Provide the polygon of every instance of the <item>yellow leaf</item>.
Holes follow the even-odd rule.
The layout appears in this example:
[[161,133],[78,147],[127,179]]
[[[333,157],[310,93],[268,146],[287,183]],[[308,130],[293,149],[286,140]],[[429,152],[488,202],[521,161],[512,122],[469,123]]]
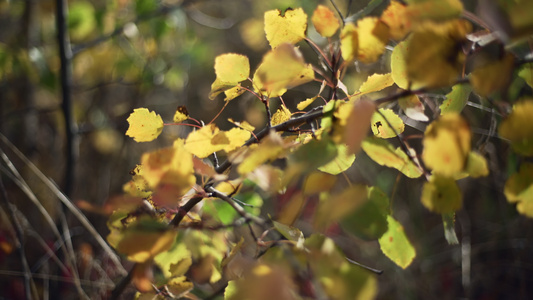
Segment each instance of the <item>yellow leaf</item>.
[[416,94],[412,94],[412,95],[398,99],[398,103],[400,107],[408,117],[414,120],[426,122],[430,119],[425,115],[424,110],[424,106]]
[[251,136],[251,132],[240,128],[233,128],[228,131],[224,133],[229,141],[229,144],[222,149],[226,152],[230,152],[236,149],[241,147]]
[[123,188],[124,191],[132,196],[145,198],[151,195],[150,187],[148,183],[144,177],[145,175],[143,169],[144,169],[142,165],[137,165],[130,173],[132,176],[132,180],[124,185]]
[[533,112],[533,100],[529,99],[525,99],[515,104],[511,113],[500,125],[498,132],[501,137],[509,140],[514,151],[520,154],[528,156],[533,156],[533,124],[532,120]]
[[318,33],[324,37],[330,37],[334,35],[340,26],[339,20],[335,17],[335,13],[327,7],[323,5],[318,5],[313,14],[312,19],[313,24]]
[[132,137],[136,142],[147,142],[151,141],[155,139],[161,134],[164,124],[162,119],[159,115],[152,111],[152,112],[145,108],[139,108],[134,110],[130,115],[127,120],[129,124],[129,127],[125,135]]
[[257,167],[266,162],[275,159],[284,151],[283,142],[280,136],[276,133],[271,133],[268,137],[264,139],[259,143],[255,149],[249,149],[248,154],[246,157],[238,167],[237,170],[239,174],[246,174],[253,171]]
[[243,94],[246,90],[239,84],[235,86],[234,87],[224,91],[226,98],[223,100],[228,101],[232,100],[235,98]]
[[244,55],[232,53],[228,53],[220,55],[215,58],[215,63],[214,67],[216,76],[220,81],[230,83],[237,83],[245,80],[248,78],[250,71],[250,67],[248,58]]
[[512,175],[507,181],[504,188],[504,193],[510,203],[517,203],[517,208],[518,212],[530,218],[533,218],[533,164],[529,163],[523,163],[520,167],[519,172]]
[[307,26],[307,16],[301,7],[296,9],[287,9],[282,17],[280,10],[273,10],[265,12],[264,19],[265,17],[265,30],[266,36],[272,48],[275,48],[282,44],[287,43],[294,44],[304,39],[305,37]]
[[210,124],[205,126],[198,130],[194,131],[190,133],[186,140],[185,147],[186,150],[200,158],[204,158],[210,155],[215,152],[222,150],[229,145],[230,142],[223,134],[219,135],[220,130],[214,124]]
[[116,250],[121,253],[127,256],[129,260],[140,263],[150,260],[158,254],[170,249],[177,235],[177,231],[166,230],[167,226],[164,224],[149,220],[144,220],[128,227],[123,234],[117,245]]
[[389,37],[389,30],[386,24],[385,24],[375,17],[367,17],[357,21],[358,41],[358,46],[357,59],[364,63],[375,63],[385,50],[385,47]]
[[215,62],[214,69],[215,67],[216,78],[211,87],[210,99],[214,99],[218,94],[235,86],[240,82],[245,80],[248,78],[250,71],[249,59],[243,55],[233,53],[221,54],[215,58]]
[[424,148],[422,157],[427,167],[431,169],[436,173],[450,177],[462,171],[466,165],[466,160],[471,148],[471,132],[467,122],[459,115],[454,113],[450,113],[442,116],[437,120],[433,122],[427,127],[423,141]]
[[271,125],[274,126],[283,123],[287,121],[291,118],[291,112],[283,105],[281,105],[276,112],[272,117],[271,121]]
[[394,137],[403,132],[405,127],[404,123],[399,116],[390,109],[379,109],[380,114],[377,112],[374,113],[371,120],[371,127],[373,132],[375,136],[383,138],[389,138]]
[[290,198],[287,204],[285,204],[281,210],[277,220],[279,222],[288,225],[292,225],[297,220],[301,213],[306,203],[306,198],[303,194],[298,192]]
[[403,269],[406,269],[412,262],[416,256],[416,252],[413,246],[408,239],[405,233],[403,226],[391,216],[387,215],[388,230],[379,240],[380,247],[382,251],[386,256]]
[[186,107],[184,106],[179,106],[177,109],[173,118],[173,120],[175,123],[179,123],[184,121],[188,119],[189,118],[189,114]]
[[255,51],[259,52],[263,52],[263,51],[267,46],[267,41],[265,37],[264,24],[263,20],[258,19],[254,18],[250,18],[242,22],[239,27],[239,31],[241,36],[241,40],[249,47]]
[[228,121],[237,126],[245,130],[252,132],[255,130],[255,127],[249,124],[248,122],[244,121],[240,122],[232,120],[234,119],[229,118]]
[[357,29],[354,23],[347,23],[341,31],[340,38],[341,42],[341,46],[340,46],[343,59],[348,62],[354,61],[358,53],[359,41]]
[[471,151],[468,156],[467,161],[466,171],[468,175],[474,178],[480,177],[484,177],[489,175],[489,171],[488,164],[485,158],[480,154],[476,152]]
[[141,157],[142,171],[143,169],[142,175],[150,187],[154,188],[161,184],[169,184],[174,186],[176,192],[182,195],[188,191],[195,183],[194,170],[193,165],[192,156],[183,146],[183,142],[177,141],[173,147],[169,147],[146,153]]
[[391,56],[391,76],[396,84],[402,89],[407,90],[411,88],[411,83],[408,77],[407,72],[407,66],[406,61],[407,53],[409,50],[409,45],[407,41],[402,41],[394,47]]
[[480,95],[485,97],[497,91],[501,91],[508,86],[512,77],[512,73],[514,69],[514,55],[507,53],[501,60],[491,60],[484,65],[476,68],[474,70],[470,75],[470,81],[475,91]]
[[433,175],[428,182],[425,183],[422,190],[421,201],[426,208],[433,212],[442,214],[454,212],[460,209],[462,205],[462,195],[454,179],[437,175]]
[[309,98],[298,103],[297,105],[297,109],[299,110],[303,110],[308,107],[308,106],[314,102],[317,97],[316,95],[315,97]]
[[381,18],[382,22],[383,22],[389,26],[391,38],[398,41],[403,39],[411,29],[411,21],[407,14],[407,7],[399,2],[392,0],[386,10],[382,13]]
[[343,144],[337,144],[337,154],[333,160],[317,169],[321,171],[329,174],[336,175],[347,170],[352,165],[355,160],[356,156],[353,154],[348,153],[348,147]]
[[306,78],[308,66],[304,62],[301,52],[292,45],[288,44],[283,44],[278,47],[268,52],[263,58],[262,62],[256,71],[253,78],[254,88],[259,92],[264,92],[270,97],[274,97],[282,95],[286,90],[286,89],[295,85],[291,84],[302,77]]
[[366,81],[363,83],[359,89],[359,91],[358,95],[361,94],[365,94],[380,91],[387,87],[391,86],[394,82],[390,73],[386,73],[388,74],[374,74],[368,77]]
[[373,137],[369,137],[362,142],[362,147],[366,154],[373,160],[380,165],[397,169],[408,177],[413,178],[421,177],[422,172],[409,158],[400,148],[394,148],[390,143],[385,140]]
[[454,20],[443,23],[424,23],[416,27],[416,29],[409,37],[406,41],[407,43],[404,54],[405,66],[407,73],[407,81],[411,83],[410,89],[418,89],[424,87],[434,88],[449,85],[459,78],[465,62],[465,54],[463,53],[461,45],[465,40],[466,34],[471,31],[471,24],[464,20]]

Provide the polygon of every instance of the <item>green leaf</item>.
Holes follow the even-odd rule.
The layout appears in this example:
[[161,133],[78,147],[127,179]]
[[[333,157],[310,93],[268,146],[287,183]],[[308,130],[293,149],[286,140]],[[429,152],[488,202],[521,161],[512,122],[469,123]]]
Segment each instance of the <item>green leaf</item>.
[[422,204],[431,211],[437,213],[441,214],[454,212],[460,209],[462,205],[462,194],[454,179],[434,174],[429,181],[424,184],[421,197]]
[[444,101],[440,106],[441,114],[444,114],[449,112],[453,112],[460,113],[466,105],[470,94],[472,90],[471,86],[468,84],[457,84],[452,87],[452,91],[446,95],[446,99]]
[[523,163],[520,168],[519,172],[512,175],[507,181],[504,188],[504,193],[510,203],[517,203],[517,208],[518,212],[528,217],[533,218],[533,163]]
[[533,88],[533,63],[527,63],[529,64],[525,64],[521,67],[519,73],[518,71],[518,76],[522,78],[529,86]]
[[315,139],[299,147],[290,157],[291,161],[297,164],[304,166],[308,170],[313,170],[317,168],[325,165],[334,159],[337,155],[337,146],[332,142],[324,138],[320,140]]
[[377,112],[373,114],[371,121],[371,127],[373,132],[375,136],[383,138],[389,138],[394,137],[400,134],[404,131],[405,125],[399,116],[390,109],[379,109],[380,114]]
[[416,252],[413,246],[408,239],[402,225],[391,216],[387,216],[388,229],[386,233],[378,240],[382,251],[386,256],[403,269],[408,267],[416,256]]

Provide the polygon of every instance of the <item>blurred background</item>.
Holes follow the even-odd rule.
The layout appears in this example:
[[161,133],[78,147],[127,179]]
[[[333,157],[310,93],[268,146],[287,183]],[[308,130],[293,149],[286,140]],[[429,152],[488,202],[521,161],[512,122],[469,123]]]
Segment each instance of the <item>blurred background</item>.
[[[66,181],[67,159],[67,136],[61,98],[55,0],[0,0],[0,124],[2,159],[0,164],[3,184],[22,226],[28,263],[40,291],[49,290],[65,299],[76,295],[69,270],[62,270],[54,259],[61,258],[57,239],[42,213],[31,199],[36,199],[54,222],[58,222],[65,216],[57,196],[32,170],[30,162],[68,194],[72,201],[84,208],[83,212],[102,236],[106,237],[108,213],[104,205],[122,193],[122,186],[132,177],[129,173],[139,161],[142,152],[170,145],[175,138],[185,135],[191,129],[181,126],[166,126],[158,139],[148,143],[137,143],[125,135],[128,126],[126,119],[134,108],[145,107],[161,115],[165,123],[171,123],[176,107],[185,105],[191,116],[207,123],[217,115],[224,105],[222,97],[212,100],[208,98],[211,84],[215,78],[213,67],[215,57],[221,53],[233,52],[248,55],[253,70],[269,47],[263,32],[263,15],[266,10],[301,6],[310,17],[318,3],[334,8],[329,1],[260,0],[74,0],[68,1],[68,30],[73,50],[71,97],[76,152],[73,177]],[[527,299],[533,296],[533,227],[531,221],[518,214],[501,193],[507,175],[518,169],[519,159],[508,153],[506,144],[499,140],[491,130],[495,115],[468,105],[464,113],[475,132],[473,146],[481,149],[489,160],[491,175],[485,178],[459,181],[464,197],[464,207],[456,216],[459,245],[448,245],[444,237],[441,217],[426,210],[419,202],[422,181],[399,177],[397,171],[379,167],[362,152],[346,174],[352,182],[362,182],[379,186],[391,197],[394,215],[403,225],[417,252],[417,258],[408,269],[402,270],[382,255],[377,242],[369,242],[338,233],[332,235],[348,257],[384,272],[379,278],[379,299]],[[110,263],[110,258],[74,216],[67,212],[66,219],[71,229],[69,237],[81,268],[82,285],[91,298],[101,298],[120,277],[120,271]],[[13,237],[14,230],[3,201],[0,217],[0,299],[24,299],[22,268]],[[217,120],[219,128],[228,129],[233,125],[225,120],[247,121],[260,129],[265,123],[264,105],[253,96],[246,94],[229,103]],[[350,92],[354,92],[369,74],[390,72],[387,53],[378,63],[351,67],[343,80]],[[295,112],[297,103],[316,94],[320,86],[317,82],[295,88],[283,97],[289,109]],[[335,0],[345,17],[361,11],[369,1]],[[443,96],[425,95],[430,119],[438,114],[437,108]],[[306,43],[299,43],[307,62],[319,65],[318,57]],[[328,43],[309,25],[308,36],[324,48]],[[412,122],[406,134],[420,135],[427,124]],[[377,5],[369,14],[379,16],[389,1],[370,1]],[[466,9],[474,11],[476,1],[467,1]],[[279,105],[279,100],[272,100],[272,111]],[[15,149],[19,150],[29,161],[24,161]]]

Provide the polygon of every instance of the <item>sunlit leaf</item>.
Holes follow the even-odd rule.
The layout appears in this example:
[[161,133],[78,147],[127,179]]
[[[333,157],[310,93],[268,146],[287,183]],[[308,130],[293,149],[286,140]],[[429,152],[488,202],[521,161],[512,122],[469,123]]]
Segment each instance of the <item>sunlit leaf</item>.
[[287,43],[294,44],[304,39],[305,37],[307,26],[307,16],[301,7],[296,9],[287,9],[283,16],[281,10],[273,10],[265,12],[264,19],[265,17],[265,30],[266,36],[272,48],[275,48],[282,44]]
[[414,94],[409,96],[400,98],[398,101],[400,107],[408,117],[414,120],[426,122],[430,119],[425,115],[424,110],[424,106],[422,102],[421,102],[416,94]]
[[340,22],[336,17],[334,12],[327,7],[323,5],[318,5],[313,13],[312,20],[314,26],[318,33],[324,37],[330,37],[334,35],[340,26]]
[[341,45],[340,45],[342,56],[344,60],[350,62],[354,60],[357,56],[358,52],[359,42],[358,33],[355,24],[351,23],[347,23],[341,31],[340,36],[340,41]]
[[387,87],[391,86],[394,82],[390,73],[386,73],[388,74],[374,74],[368,77],[366,81],[363,83],[359,89],[359,93],[357,94],[365,94],[380,91]]
[[407,74],[406,57],[410,47],[407,41],[402,41],[394,47],[391,56],[391,76],[396,84],[401,88],[405,90],[410,89],[412,83],[410,81]]
[[471,148],[471,131],[466,121],[459,115],[455,113],[449,113],[442,116],[437,120],[431,123],[426,129],[423,141],[424,151],[423,149],[422,157],[427,167],[431,169],[436,173],[446,176],[452,176],[460,172],[465,168],[467,158]]
[[178,189],[180,193],[184,193],[194,185],[195,181],[192,155],[184,149],[183,142],[178,142],[175,143],[174,147],[169,147],[150,152],[145,153],[141,158],[142,169],[143,171],[142,175],[149,185],[150,187],[154,188],[163,183],[173,184]]
[[452,91],[446,95],[446,98],[440,106],[441,114],[444,114],[449,112],[460,113],[466,105],[470,94],[472,90],[471,86],[467,84],[457,84],[452,87]]
[[185,106],[179,106],[176,111],[174,115],[173,120],[175,123],[179,123],[184,121],[188,119],[189,118],[189,114]]
[[437,175],[433,175],[428,182],[425,183],[422,190],[421,201],[426,208],[433,212],[442,214],[454,212],[458,210],[462,207],[462,194],[454,179]]
[[298,103],[297,105],[297,109],[299,110],[303,110],[308,107],[308,106],[314,102],[317,97],[316,95],[315,97],[309,98]]
[[483,96],[487,96],[497,91],[500,91],[508,85],[512,77],[511,75],[514,69],[514,56],[510,53],[506,53],[502,59],[498,60],[492,60],[481,66],[474,69],[470,75],[470,81],[476,93]]
[[411,29],[411,21],[407,13],[407,7],[401,3],[393,0],[382,14],[381,17],[381,21],[388,25],[391,38],[398,41],[403,39]]
[[416,178],[421,176],[422,172],[408,157],[399,147],[395,149],[390,143],[385,140],[373,137],[369,137],[362,142],[362,148],[369,157],[377,163],[381,165],[394,168],[405,174],[407,176],[411,178]]
[[187,294],[194,288],[194,284],[192,282],[188,281],[187,282],[187,277],[183,276],[179,277],[172,278],[169,282],[168,282],[166,287],[173,296],[178,299],[183,297]]
[[275,221],[273,221],[274,228],[279,232],[287,239],[295,242],[299,244],[297,245],[303,245],[305,239],[303,234],[298,228],[291,226],[286,225]]
[[154,258],[154,262],[160,267],[164,274],[167,278],[184,275],[192,263],[190,251],[186,247],[182,242],[181,244],[178,240],[166,251],[159,254]]
[[366,186],[362,185],[352,185],[344,190],[339,194],[332,195],[326,199],[322,199],[317,208],[314,218],[314,226],[319,229],[325,229],[333,223],[338,222],[363,206],[367,201],[367,197],[368,190]]
[[386,256],[403,269],[408,267],[416,256],[416,252],[406,235],[402,225],[391,216],[387,216],[388,229],[379,240],[380,247],[382,251]]
[[304,62],[301,52],[293,46],[289,44],[283,44],[278,47],[268,52],[263,58],[262,62],[256,71],[253,80],[255,89],[260,92],[265,92],[268,96],[273,97],[280,96],[285,92],[287,88],[295,86],[293,82],[297,81],[301,84],[303,79],[308,79],[308,67]]
[[514,174],[506,181],[504,189],[504,193],[510,203],[517,203],[517,211],[522,214],[530,218],[533,218],[533,163],[523,163],[520,167],[519,172]]
[[249,124],[248,122],[244,121],[241,122],[235,121],[231,118],[229,118],[228,121],[237,126],[245,130],[252,132],[255,130],[255,127]]
[[509,140],[514,151],[523,155],[529,156],[533,156],[533,123],[531,119],[533,115],[533,100],[527,99],[514,104],[511,114],[500,124],[498,132],[501,137]]
[[275,134],[271,134],[260,142],[255,149],[252,149],[247,156],[237,168],[238,174],[245,174],[253,171],[255,168],[268,161],[276,159],[280,154],[284,152],[284,148],[283,143],[279,135]]
[[389,30],[387,25],[374,17],[367,17],[357,21],[358,43],[357,59],[364,63],[375,63],[385,50],[385,47],[389,37]]
[[130,173],[132,176],[132,180],[124,185],[123,188],[124,191],[132,196],[147,198],[151,193],[149,184],[144,177],[143,166],[138,164]]
[[337,144],[337,154],[333,160],[326,164],[318,168],[320,171],[334,175],[336,175],[347,170],[350,166],[351,167],[356,158],[354,154],[348,153],[348,147],[343,144]]
[[224,132],[223,131],[224,136],[229,140],[229,144],[224,147],[223,150],[227,152],[230,152],[242,146],[251,136],[251,132],[240,128],[233,128],[228,131]]
[[362,99],[360,99],[354,103],[352,111],[348,117],[346,121],[345,129],[344,134],[344,141],[348,147],[348,153],[358,153],[361,147],[361,143],[368,133],[371,122],[372,117],[374,114],[376,107],[374,102]]
[[170,249],[177,235],[176,231],[169,230],[167,225],[156,221],[145,219],[128,227],[123,234],[123,236],[118,243],[116,247],[117,251],[127,256],[129,260],[141,263],[150,260],[158,254]]
[[152,111],[152,112],[145,108],[139,108],[134,110],[130,115],[127,120],[129,124],[129,128],[125,134],[131,137],[137,142],[148,142],[153,140],[157,138],[161,133],[164,126],[163,120],[159,115]]
[[219,93],[234,87],[240,82],[245,80],[248,78],[250,71],[249,59],[243,55],[232,53],[226,53],[228,54],[223,54],[216,57],[214,66],[216,75],[216,79],[211,88],[210,99],[214,99]]
[[404,131],[405,125],[399,116],[395,112],[390,109],[378,109],[381,114],[377,112],[374,113],[371,119],[371,127],[373,132],[375,136],[383,138],[391,138],[396,136]]
[[243,94],[243,93],[247,91],[239,84],[235,86],[234,87],[224,91],[225,96],[226,96],[224,100],[227,101],[233,100],[234,99]]
[[272,117],[271,121],[271,125],[274,126],[283,123],[287,121],[291,118],[291,112],[289,111],[285,105],[281,105],[276,112]]
[[220,134],[220,130],[214,124],[210,124],[205,126],[198,130],[191,132],[188,136],[186,140],[185,147],[186,150],[200,158],[204,158],[210,155],[215,152],[222,150],[227,147],[230,143],[229,139],[225,135],[224,133]]
[[487,161],[484,156],[476,152],[471,151],[468,156],[467,160],[466,171],[467,172],[469,176],[474,177],[472,178],[484,177],[489,175],[489,170]]

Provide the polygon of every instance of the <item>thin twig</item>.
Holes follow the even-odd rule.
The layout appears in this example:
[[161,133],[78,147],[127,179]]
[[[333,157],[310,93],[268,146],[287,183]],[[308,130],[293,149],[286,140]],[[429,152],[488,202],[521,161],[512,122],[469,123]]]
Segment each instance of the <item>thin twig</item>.
[[25,245],[25,240],[22,229],[17,219],[15,210],[13,206],[14,206],[9,199],[8,195],[3,183],[2,176],[0,176],[0,194],[7,211],[12,225],[14,229],[16,237],[16,248],[23,268],[24,286],[25,295],[27,300],[34,299],[32,298],[38,299],[38,295],[36,289],[35,284],[33,281],[31,271],[26,257],[24,245]]
[[263,219],[248,213],[244,209],[244,208],[236,204],[236,202],[230,197],[224,193],[217,190],[211,186],[208,186],[205,188],[206,192],[210,193],[215,197],[219,198],[223,200],[227,203],[240,215],[244,218],[252,221],[257,224],[262,226],[266,224],[266,223]]
[[346,257],[347,258],[345,258],[348,262],[361,267],[374,273],[380,275],[383,273],[383,270],[375,269],[368,266],[362,264]]

